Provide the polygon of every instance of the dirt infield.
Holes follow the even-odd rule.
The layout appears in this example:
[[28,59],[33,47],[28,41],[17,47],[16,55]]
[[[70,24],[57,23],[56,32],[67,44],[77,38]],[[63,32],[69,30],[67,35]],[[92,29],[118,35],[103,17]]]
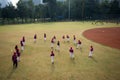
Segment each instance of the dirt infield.
[[120,27],[117,27],[113,28],[99,28],[87,30],[84,32],[83,33],[83,34],[86,38],[98,43],[100,43],[107,46],[111,46],[109,47],[120,49]]

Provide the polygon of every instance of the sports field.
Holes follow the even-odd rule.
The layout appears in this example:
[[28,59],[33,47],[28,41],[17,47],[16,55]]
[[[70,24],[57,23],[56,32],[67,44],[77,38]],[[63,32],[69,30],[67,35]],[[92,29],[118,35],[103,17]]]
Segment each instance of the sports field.
[[[93,42],[84,37],[82,33],[86,30],[94,28],[105,28],[116,27],[120,27],[120,25],[119,25],[112,23],[108,23],[100,24],[102,23],[92,24],[92,22],[52,22],[50,23],[46,23],[30,24],[10,25],[0,26],[0,80],[119,80],[120,78],[120,49],[117,49],[102,45],[98,43]],[[24,35],[26,39],[26,44],[25,49],[21,54],[21,61],[20,61],[17,69],[13,69],[12,62],[11,58],[13,53],[11,51],[12,49],[13,51],[16,44],[20,47],[20,40],[21,40]],[[54,51],[55,55],[55,65],[51,64],[50,57],[51,47],[50,49],[51,42],[50,44],[51,38],[55,35],[58,41],[59,39],[61,44],[60,48],[60,52]],[[74,44],[73,43],[73,35],[75,35],[78,41],[80,39],[82,43],[82,51],[78,50]],[[69,48],[72,46],[74,50],[75,58],[74,60],[71,60],[69,56]],[[89,49],[92,44],[94,48],[94,51],[93,58],[88,58]],[[64,35],[69,35],[70,37],[70,43],[65,42],[65,44],[62,40],[62,36]],[[38,38],[36,43],[33,42],[34,33],[35,35],[36,33]],[[47,41],[45,42],[44,43],[43,36],[44,33],[48,34],[47,35]],[[56,48],[56,44],[54,47]]]

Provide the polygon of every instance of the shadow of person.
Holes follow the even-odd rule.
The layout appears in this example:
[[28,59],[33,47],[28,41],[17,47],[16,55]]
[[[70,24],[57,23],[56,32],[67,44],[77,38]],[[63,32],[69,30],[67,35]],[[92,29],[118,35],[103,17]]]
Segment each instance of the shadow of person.
[[80,50],[81,54],[83,51],[81,47]]
[[98,61],[93,57],[91,57],[92,60],[97,63]]
[[70,62],[73,64],[75,64],[75,58],[70,58]]
[[55,70],[55,64],[51,64],[51,72],[53,73]]
[[15,72],[16,68],[12,68],[10,72],[7,77],[7,79],[10,79],[13,73]]

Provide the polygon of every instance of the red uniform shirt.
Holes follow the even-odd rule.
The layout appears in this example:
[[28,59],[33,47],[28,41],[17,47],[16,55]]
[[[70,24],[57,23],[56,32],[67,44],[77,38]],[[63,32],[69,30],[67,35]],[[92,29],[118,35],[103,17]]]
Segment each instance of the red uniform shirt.
[[60,46],[60,42],[58,40],[57,45]]
[[69,52],[73,53],[74,52],[72,48],[72,46],[69,51]]
[[78,40],[78,44],[81,44],[81,42],[82,41]]
[[15,52],[14,53],[12,56],[12,60],[13,62],[17,62],[17,56]]
[[56,39],[56,36],[54,36],[53,39]]
[[51,43],[54,43],[54,41],[52,37]]
[[18,48],[16,51],[17,56],[20,57],[20,53]]
[[51,51],[51,55],[49,56],[55,56],[53,51]]
[[15,47],[15,50],[19,49],[18,48],[17,44]]
[[91,47],[90,51],[93,51],[93,47]]
[[25,42],[25,38],[24,35],[22,41]]
[[34,38],[35,39],[37,39],[37,35],[35,33]]
[[73,37],[75,41],[76,39],[75,34]]
[[23,45],[23,43],[21,39],[20,43],[22,47]]
[[64,39],[65,39],[65,36],[61,37]]
[[20,57],[20,52],[17,52],[17,56]]
[[46,38],[46,33],[44,33],[44,38]]
[[69,38],[68,34],[66,37]]

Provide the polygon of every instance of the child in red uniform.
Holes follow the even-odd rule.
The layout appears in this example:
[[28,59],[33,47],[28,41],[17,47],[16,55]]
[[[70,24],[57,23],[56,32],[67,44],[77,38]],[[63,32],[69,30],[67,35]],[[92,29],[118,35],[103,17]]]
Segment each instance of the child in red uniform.
[[90,57],[92,57],[93,51],[93,46],[90,46],[89,58]]
[[34,43],[36,43],[37,35],[35,33],[34,38]]
[[73,42],[76,46],[77,41],[76,43],[76,38],[74,34],[73,37]]
[[66,39],[67,37],[67,42],[71,41],[70,40],[70,38],[67,34]]
[[60,51],[60,41],[58,41],[57,44],[56,50]]
[[54,39],[52,37],[51,44],[51,49],[53,49],[54,45]]
[[22,40],[24,47],[25,45],[25,37],[23,36]]
[[44,41],[46,41],[46,33],[44,33]]
[[65,36],[63,34],[62,38],[65,43]]
[[69,49],[70,54],[70,58],[74,59],[74,51],[72,47]]
[[50,55],[51,57],[51,63],[54,64],[54,57],[55,55],[53,51],[52,50]]
[[20,60],[20,53],[19,49],[16,50],[17,58],[18,63]]
[[17,58],[17,54],[14,52],[12,56],[13,68],[15,67],[16,69],[18,65]]
[[15,49],[16,52],[18,48],[18,47],[16,44]]
[[56,41],[56,36],[54,36],[53,38],[54,44]]
[[24,49],[24,47],[22,39],[20,42],[22,52]]
[[81,50],[81,42],[82,41],[78,40],[77,46],[77,50],[79,47]]

